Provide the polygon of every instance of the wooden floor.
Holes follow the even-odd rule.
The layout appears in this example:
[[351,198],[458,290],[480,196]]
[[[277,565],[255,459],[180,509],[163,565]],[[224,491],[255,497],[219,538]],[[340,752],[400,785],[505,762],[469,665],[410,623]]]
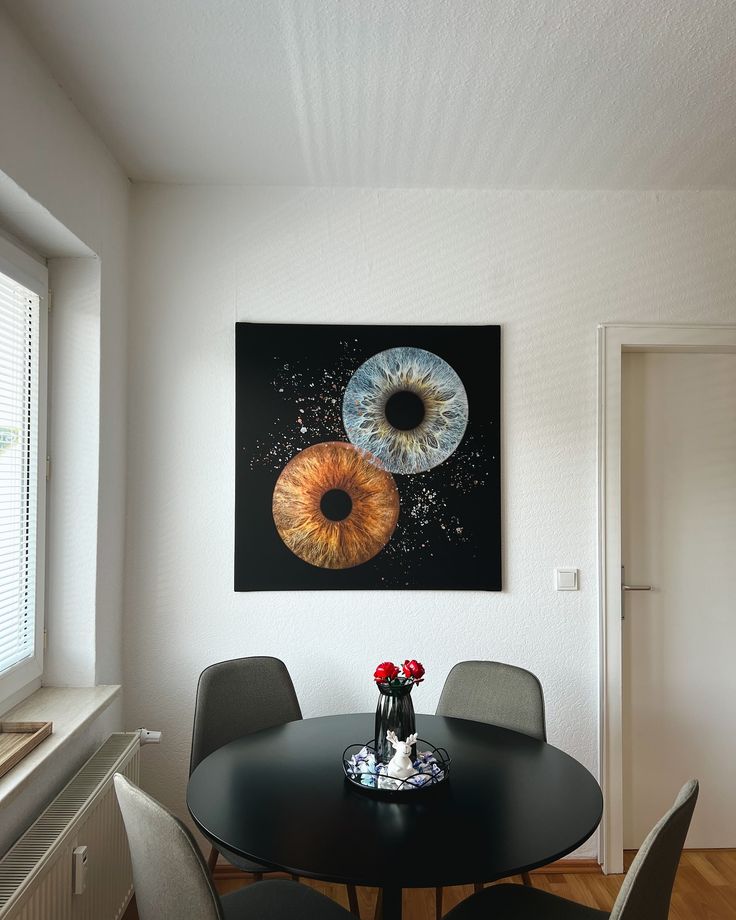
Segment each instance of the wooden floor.
[[[671,905],[670,920],[736,920],[736,850],[689,850],[684,853],[679,868]],[[571,873],[555,872],[545,874],[541,869],[531,875],[534,886],[592,907],[610,910],[624,876],[605,876],[597,872],[583,871]],[[404,920],[434,920],[434,889],[410,889],[404,892]],[[361,920],[372,920],[376,894],[375,889],[358,888]],[[223,894],[244,886],[244,879],[225,870],[221,873],[218,866],[217,888]],[[344,887],[327,883],[303,881],[312,887],[333,898],[347,908],[347,899]],[[448,910],[473,892],[471,886],[446,889],[444,895],[444,911]],[[136,908],[132,904],[122,920],[137,920]],[[630,863],[633,854],[627,854],[626,865]]]

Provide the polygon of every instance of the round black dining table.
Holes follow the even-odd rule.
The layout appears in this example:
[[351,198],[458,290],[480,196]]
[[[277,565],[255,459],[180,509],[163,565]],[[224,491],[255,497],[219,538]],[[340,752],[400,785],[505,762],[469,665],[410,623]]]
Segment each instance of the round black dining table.
[[602,816],[602,793],[593,775],[575,759],[549,744],[494,725],[445,717],[416,714],[418,737],[450,752],[451,768],[448,780],[435,788],[414,790],[396,801],[352,786],[344,777],[341,755],[345,746],[372,738],[374,714],[348,714],[295,721],[238,738],[207,756],[191,774],[187,791],[187,805],[196,824],[211,841],[249,859],[298,876],[383,888],[383,920],[401,918],[401,889],[487,882],[545,865],[573,851],[595,831]]

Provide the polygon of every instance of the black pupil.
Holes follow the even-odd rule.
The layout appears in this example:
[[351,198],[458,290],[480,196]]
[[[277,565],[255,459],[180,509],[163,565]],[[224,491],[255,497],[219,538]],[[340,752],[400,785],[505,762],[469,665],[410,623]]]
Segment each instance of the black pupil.
[[404,390],[396,392],[390,396],[386,403],[385,410],[386,419],[393,428],[400,430],[411,430],[417,428],[422,422],[425,416],[425,410],[423,401],[416,393]]
[[348,493],[341,489],[331,489],[324,494],[321,499],[320,506],[322,513],[328,520],[335,521],[341,521],[348,517],[352,510],[352,501]]

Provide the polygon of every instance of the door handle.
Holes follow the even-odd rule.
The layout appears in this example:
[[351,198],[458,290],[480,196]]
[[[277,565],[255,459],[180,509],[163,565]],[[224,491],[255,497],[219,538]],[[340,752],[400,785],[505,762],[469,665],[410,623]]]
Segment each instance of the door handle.
[[[650,585],[630,585],[625,583],[625,568],[622,564],[621,569],[621,592],[638,591],[652,591],[654,588]],[[625,605],[623,595],[621,596],[621,620],[625,620]]]

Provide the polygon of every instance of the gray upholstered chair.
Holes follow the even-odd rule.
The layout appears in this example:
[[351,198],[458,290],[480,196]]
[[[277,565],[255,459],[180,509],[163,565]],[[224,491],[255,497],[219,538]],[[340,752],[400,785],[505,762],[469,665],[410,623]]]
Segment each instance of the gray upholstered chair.
[[[282,660],[271,657],[258,656],[227,660],[211,665],[201,673],[197,687],[190,761],[190,775],[203,759],[225,744],[256,731],[301,719],[302,714],[289,672]],[[224,848],[218,850],[234,866],[260,880],[264,872],[272,871],[262,865],[244,858]],[[208,868],[212,871],[217,861],[218,849],[212,846],[207,861]]]
[[538,678],[530,672],[519,667],[494,661],[464,661],[455,665],[448,674],[436,710],[437,715],[447,716],[492,724],[526,734],[539,740],[546,740],[545,712],[543,691]]
[[508,884],[492,886],[473,895],[448,913],[448,920],[577,920],[667,920],[672,890],[678,864],[698,795],[698,782],[692,779],[683,786],[673,806],[651,831],[639,850],[625,878],[611,912],[590,908],[534,888]]
[[[275,657],[255,656],[223,661],[209,666],[200,675],[196,696],[190,763],[190,775],[202,760],[223,745],[253,732],[302,719],[302,714],[293,684],[286,665]],[[274,871],[258,863],[244,858],[221,846],[219,852],[235,867],[254,876],[259,882],[264,872]],[[355,886],[349,885],[348,894],[351,911],[358,916],[358,904]],[[208,870],[213,871],[218,857],[218,848],[212,846],[207,860]]]
[[259,917],[271,920],[346,920],[352,916],[336,903],[304,885],[285,880],[259,882],[219,898],[196,843],[185,826],[153,799],[119,773],[113,779],[126,830],[131,854],[137,909],[140,920],[252,920]]
[[[545,710],[543,691],[538,678],[527,670],[508,664],[492,661],[462,661],[453,667],[446,678],[436,711],[438,715],[488,723],[523,733],[539,740],[546,740]],[[437,888],[436,893],[435,913],[437,920],[442,916],[442,888]],[[521,873],[525,885],[532,885],[529,873]],[[483,884],[479,882],[475,884],[476,892],[482,890]]]

